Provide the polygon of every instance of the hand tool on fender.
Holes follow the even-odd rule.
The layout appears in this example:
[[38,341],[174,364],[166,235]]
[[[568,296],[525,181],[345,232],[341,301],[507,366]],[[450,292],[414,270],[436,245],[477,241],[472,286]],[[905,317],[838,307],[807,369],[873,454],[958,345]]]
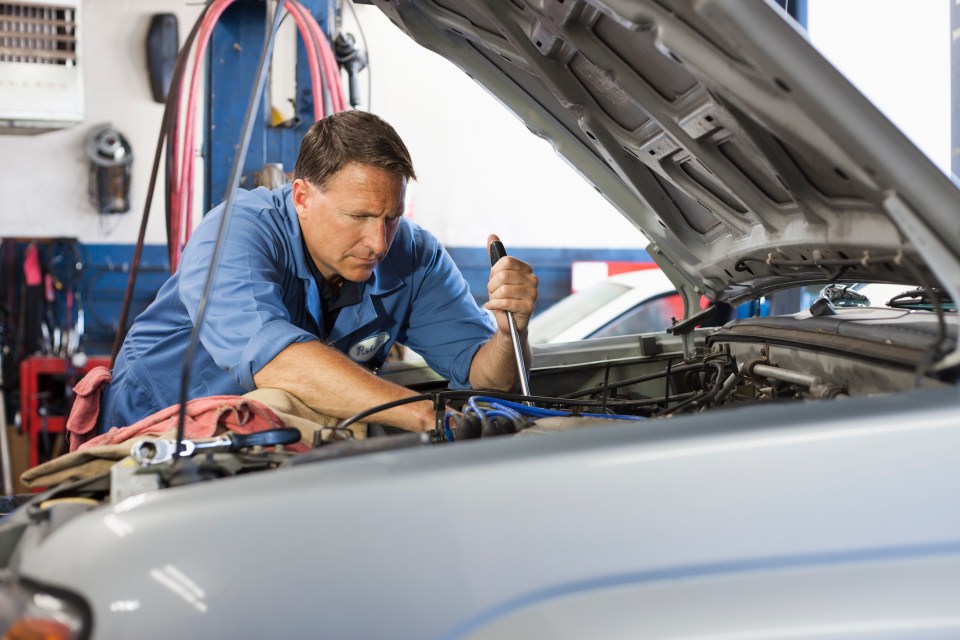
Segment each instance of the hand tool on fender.
[[[256,446],[271,446],[297,443],[302,438],[298,429],[284,428],[267,430],[244,435],[232,433],[228,433],[209,440],[184,440],[181,444],[181,457],[189,457],[198,452],[229,452]],[[142,465],[159,464],[173,460],[177,445],[173,439],[143,439],[142,440],[132,445],[130,455],[133,460]]]
[[[506,313],[510,334],[518,371],[522,393],[526,397],[531,395],[528,378],[523,355],[521,343],[513,313],[508,310]],[[491,266],[495,265],[499,260],[508,255],[502,242],[498,241],[493,241],[490,246],[490,254]],[[529,401],[525,404],[531,404]]]

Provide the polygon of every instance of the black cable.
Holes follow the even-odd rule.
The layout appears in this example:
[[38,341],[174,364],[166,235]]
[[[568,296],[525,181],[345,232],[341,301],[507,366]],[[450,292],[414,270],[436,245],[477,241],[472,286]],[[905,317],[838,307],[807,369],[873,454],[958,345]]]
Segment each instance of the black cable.
[[[445,392],[434,392],[436,393],[420,394],[385,403],[369,408],[341,421],[336,427],[336,429],[345,429],[350,425],[376,413],[415,402],[431,400],[436,404]],[[475,396],[475,393],[470,394]]]
[[531,402],[542,405],[629,409],[642,407],[662,402],[663,398],[622,401],[594,401],[573,399],[560,397],[538,396],[532,396],[488,390],[445,390],[423,394],[419,394],[374,406],[343,420],[337,425],[337,429],[342,429],[369,416],[383,411],[410,403],[430,400],[435,402],[439,399],[464,399],[479,395],[518,402]]
[[[694,371],[701,370],[705,367],[705,363],[698,363],[687,365],[683,365],[675,369],[671,369],[673,359],[669,359],[667,370],[658,371],[653,373],[626,379],[612,383],[568,393],[557,397],[559,398],[568,399],[576,398],[608,390],[612,390],[657,379],[665,376],[669,378],[672,373],[685,373],[689,371]],[[665,396],[669,397],[669,387]]]
[[920,386],[923,378],[936,361],[940,359],[946,349],[945,344],[947,337],[946,321],[939,296],[928,280],[916,266],[909,260],[904,260],[907,269],[931,299],[938,323],[938,333],[928,352],[919,362],[915,373],[916,377],[916,386]]
[[[179,108],[179,88],[190,50],[210,5],[208,3],[204,8],[179,53],[171,79],[170,87],[165,105],[146,198],[137,241],[132,261],[110,362],[112,368],[126,335],[129,311],[145,240],[145,235],[158,175],[161,155],[164,150],[164,140],[172,136],[168,136],[171,118]],[[167,175],[169,180],[170,151],[167,152],[168,168]],[[167,191],[168,212],[169,210],[169,185]]]
[[234,200],[239,186],[240,176],[252,135],[254,120],[264,90],[268,66],[267,62],[271,55],[277,32],[284,13],[280,0],[278,0],[272,27],[265,40],[260,56],[254,89],[251,93],[242,125],[241,141],[235,155],[225,199],[225,203],[212,253],[205,283],[198,303],[196,319],[185,355],[181,379],[176,443],[176,460],[180,461],[181,443],[184,437],[186,406],[193,357],[205,316],[207,304],[214,283],[224,238],[228,229]]
[[672,375],[672,358],[669,358],[668,360],[665,379],[665,384],[664,403],[663,407],[666,408],[669,406]]
[[662,416],[673,414],[692,405],[695,406],[702,406],[708,404],[718,394],[723,382],[724,376],[723,377],[724,368],[722,364],[718,362],[706,362],[707,365],[716,366],[717,374],[712,388],[705,392],[699,393],[692,397],[659,414]]
[[604,404],[602,408],[605,413],[606,410],[606,402],[609,396],[609,390],[608,386],[609,382],[609,377],[611,366],[608,360],[604,368],[604,381],[602,387],[603,390],[601,398]]

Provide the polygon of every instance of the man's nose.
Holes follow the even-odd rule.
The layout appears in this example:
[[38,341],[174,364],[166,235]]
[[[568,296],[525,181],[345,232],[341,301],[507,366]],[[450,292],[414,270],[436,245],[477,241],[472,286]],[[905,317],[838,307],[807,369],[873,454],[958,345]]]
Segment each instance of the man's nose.
[[383,256],[387,249],[386,224],[385,220],[381,219],[376,219],[372,224],[365,238],[365,243],[369,250],[377,256]]

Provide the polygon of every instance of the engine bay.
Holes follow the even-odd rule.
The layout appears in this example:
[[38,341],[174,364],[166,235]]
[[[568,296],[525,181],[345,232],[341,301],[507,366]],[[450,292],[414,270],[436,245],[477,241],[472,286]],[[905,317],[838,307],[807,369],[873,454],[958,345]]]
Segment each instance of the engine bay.
[[181,443],[181,458],[172,455],[173,441],[139,441],[125,469],[118,464],[111,475],[64,484],[40,495],[43,502],[80,496],[90,499],[90,506],[109,500],[113,504],[144,492],[244,474],[411,447],[430,446],[462,446],[470,440],[519,436],[525,437],[604,427],[643,429],[645,424],[702,413],[772,403],[839,402],[852,397],[904,392],[918,388],[948,387],[956,383],[956,371],[934,371],[931,366],[936,344],[957,339],[957,316],[902,309],[854,307],[838,309],[829,316],[816,316],[807,311],[790,316],[735,319],[720,327],[695,329],[688,337],[662,333],[599,339],[560,345],[544,345],[536,350],[530,381],[532,396],[477,390],[451,390],[423,363],[394,363],[384,369],[383,375],[420,393],[415,399],[433,399],[437,408],[437,428],[428,433],[408,433],[369,425],[367,439],[355,439],[351,425],[384,408],[378,406],[341,422],[328,437],[321,438],[318,430],[312,450],[298,454],[284,447],[300,437],[296,429],[248,440],[221,437],[217,442]]

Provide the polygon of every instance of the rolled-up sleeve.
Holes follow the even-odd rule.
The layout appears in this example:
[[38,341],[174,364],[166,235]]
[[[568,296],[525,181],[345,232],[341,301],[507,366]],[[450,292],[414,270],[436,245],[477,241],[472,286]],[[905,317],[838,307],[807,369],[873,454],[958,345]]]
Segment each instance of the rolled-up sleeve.
[[[255,388],[253,376],[291,343],[317,340],[316,336],[293,323],[284,299],[284,287],[303,287],[302,282],[284,268],[288,240],[279,233],[274,222],[254,212],[237,209],[230,222],[216,270],[212,292],[207,301],[200,341],[218,367],[229,372],[237,383],[247,391]],[[184,253],[180,268],[179,296],[191,319],[195,323],[219,224],[212,219],[199,226]]]

